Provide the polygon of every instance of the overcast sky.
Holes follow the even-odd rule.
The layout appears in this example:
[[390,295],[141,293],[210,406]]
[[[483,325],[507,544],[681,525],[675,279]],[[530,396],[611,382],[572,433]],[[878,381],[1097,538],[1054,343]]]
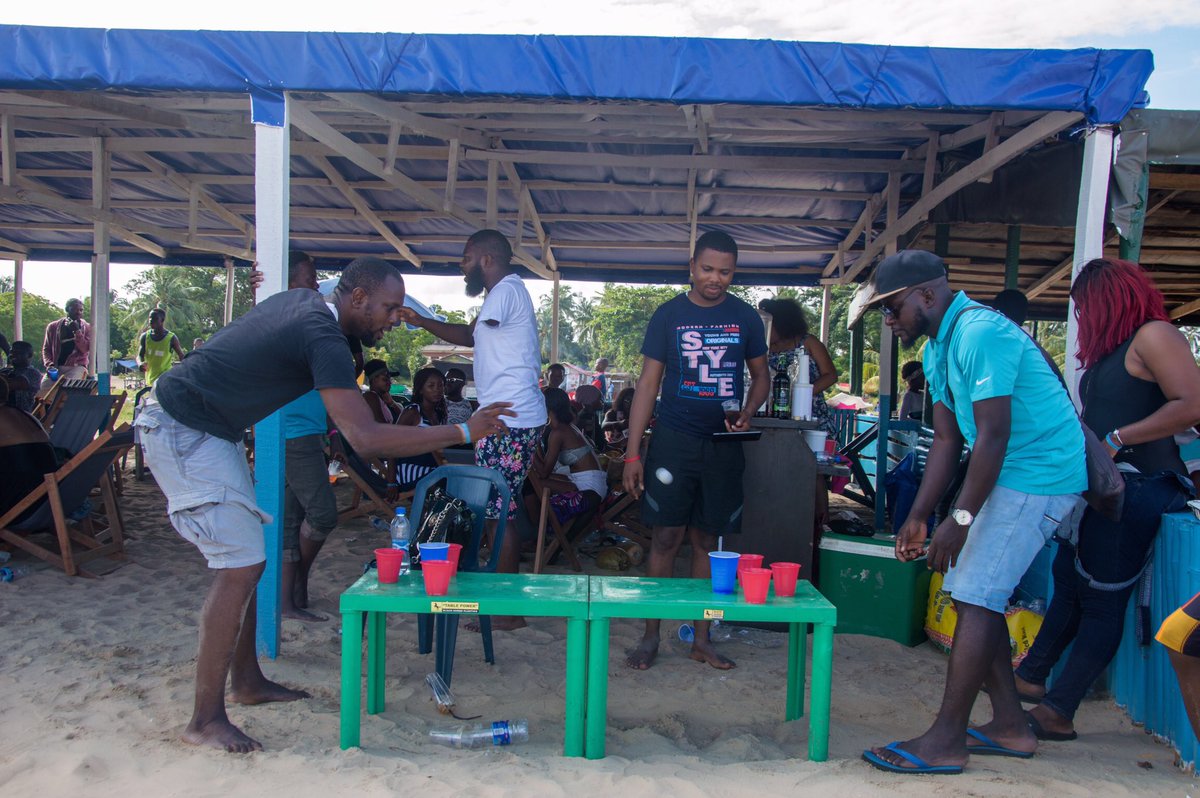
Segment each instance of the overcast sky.
[[[1152,107],[1200,109],[1200,0],[1142,0],[1136,5],[1125,0],[1021,0],[958,2],[943,0],[857,0],[853,2],[806,0],[567,0],[556,4],[538,0],[456,0],[450,3],[359,2],[308,4],[247,3],[242,0],[207,0],[197,3],[165,3],[160,0],[59,0],[52,4],[8,2],[0,13],[0,23],[83,27],[455,33],[687,36],[845,42],[922,46],[1035,48],[1076,47],[1145,48],[1155,52],[1156,69],[1148,85]],[[29,264],[26,269],[26,288],[62,305],[68,297],[89,292],[88,266]],[[463,308],[471,305],[456,279],[413,277],[409,289],[422,301]],[[133,267],[112,266],[111,284],[119,290],[138,271]],[[536,295],[549,285],[544,281],[528,281]],[[0,261],[0,275],[12,274],[12,263]]]

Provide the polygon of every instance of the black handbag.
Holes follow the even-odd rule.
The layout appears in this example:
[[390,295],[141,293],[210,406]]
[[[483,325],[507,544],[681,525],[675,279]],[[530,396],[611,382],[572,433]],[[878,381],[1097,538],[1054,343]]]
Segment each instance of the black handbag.
[[426,494],[421,518],[409,548],[410,561],[414,569],[420,569],[421,559],[419,545],[423,543],[446,543],[459,544],[466,548],[471,541],[475,522],[475,513],[465,502],[449,493],[446,487],[446,480],[442,480],[429,489]]

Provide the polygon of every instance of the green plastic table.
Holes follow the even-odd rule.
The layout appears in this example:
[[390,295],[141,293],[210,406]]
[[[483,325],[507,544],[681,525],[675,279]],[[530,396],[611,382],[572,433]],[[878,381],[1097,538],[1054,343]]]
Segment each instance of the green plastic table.
[[587,576],[477,573],[460,573],[452,580],[447,597],[427,597],[420,572],[402,576],[397,584],[379,585],[375,571],[368,572],[341,595],[340,604],[343,626],[340,748],[360,746],[363,617],[365,613],[368,630],[367,675],[367,712],[374,715],[384,710],[384,684],[386,645],[386,613],[442,613],[565,617],[567,625],[564,756],[583,756],[587,641],[588,581]]
[[590,577],[586,757],[591,760],[605,757],[610,619],[616,618],[717,619],[724,621],[786,622],[789,626],[788,674],[785,719],[789,721],[802,717],[805,673],[805,624],[814,624],[809,754],[812,761],[826,761],[828,753],[833,637],[837,610],[808,581],[800,581],[795,597],[777,598],[772,591],[765,605],[747,604],[740,593],[726,595],[712,593],[710,579]]

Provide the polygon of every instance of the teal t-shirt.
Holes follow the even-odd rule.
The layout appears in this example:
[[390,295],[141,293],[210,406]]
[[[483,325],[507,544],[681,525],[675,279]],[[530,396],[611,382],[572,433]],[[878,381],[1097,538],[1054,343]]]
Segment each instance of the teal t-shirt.
[[317,390],[312,390],[282,407],[285,435],[286,440],[314,434],[325,434],[328,430],[328,425],[325,407]]
[[1055,495],[1080,492],[1087,488],[1084,440],[1077,414],[1068,394],[1028,334],[1002,315],[989,309],[970,311],[953,320],[963,307],[983,307],[959,291],[945,313],[935,337],[931,337],[924,352],[924,370],[934,403],[940,402],[953,412],[968,446],[974,448],[977,432],[972,403],[1001,396],[1011,396],[1011,434],[997,483],[1005,488],[1036,495]]

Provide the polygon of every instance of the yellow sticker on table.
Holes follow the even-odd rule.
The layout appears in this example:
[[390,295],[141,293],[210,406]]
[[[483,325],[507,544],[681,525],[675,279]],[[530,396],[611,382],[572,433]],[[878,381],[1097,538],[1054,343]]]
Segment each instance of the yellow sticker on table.
[[477,614],[479,611],[479,602],[447,601],[431,601],[430,608],[431,613],[470,613]]
[[724,620],[724,611],[719,609],[705,609],[703,612],[703,620]]

